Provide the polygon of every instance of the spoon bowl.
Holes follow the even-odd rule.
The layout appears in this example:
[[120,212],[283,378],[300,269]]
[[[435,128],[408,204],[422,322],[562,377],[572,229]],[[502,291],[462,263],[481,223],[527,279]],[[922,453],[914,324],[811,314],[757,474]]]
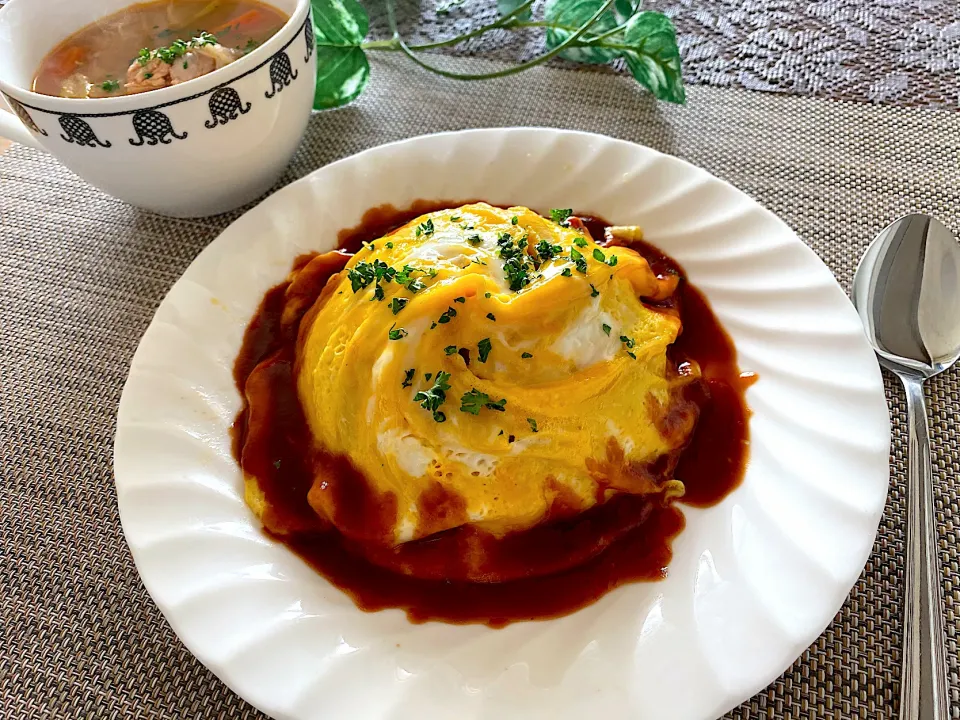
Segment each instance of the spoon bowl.
[[877,351],[883,365],[894,371],[914,373],[926,379],[943,371],[960,359],[960,246],[946,227],[936,219],[925,215],[911,214],[894,221],[878,235],[862,258],[854,279],[853,301],[862,319],[868,339]]

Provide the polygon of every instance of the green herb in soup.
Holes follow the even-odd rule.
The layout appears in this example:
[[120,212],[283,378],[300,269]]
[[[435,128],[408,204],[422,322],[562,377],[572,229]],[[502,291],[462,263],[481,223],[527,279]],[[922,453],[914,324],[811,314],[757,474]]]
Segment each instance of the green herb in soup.
[[70,98],[98,98],[138,93],[179,84],[214,71],[246,55],[279,31],[289,18],[284,12],[256,0],[161,0],[154,2],[136,4],[81,29],[61,43],[43,59],[32,84],[34,92]]

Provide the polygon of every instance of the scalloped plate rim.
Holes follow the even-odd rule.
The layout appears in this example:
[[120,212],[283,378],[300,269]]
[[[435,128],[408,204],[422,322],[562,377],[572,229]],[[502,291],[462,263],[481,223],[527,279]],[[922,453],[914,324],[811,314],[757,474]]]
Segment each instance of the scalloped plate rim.
[[[848,298],[829,269],[812,249],[804,243],[788,225],[774,213],[739,188],[684,159],[658,151],[648,146],[596,133],[535,126],[515,126],[498,128],[483,128],[425,134],[385,143],[339,159],[317,169],[282,188],[233,221],[209,244],[200,251],[187,269],[171,287],[155,314],[143,336],[148,333],[167,298],[192,279],[201,263],[220,252],[218,241],[255,217],[267,214],[276,207],[282,207],[298,189],[316,182],[324,174],[338,168],[411,143],[465,136],[482,140],[505,133],[520,132],[547,133],[638,148],[652,157],[682,166],[690,173],[712,183],[717,183],[779,226],[782,233],[801,248],[832,280],[831,292],[840,295],[854,313]],[[235,675],[228,663],[221,663],[213,658],[213,652],[190,636],[175,608],[169,608],[157,601],[157,580],[144,571],[141,552],[124,517],[122,480],[114,473],[122,530],[145,588],[171,627],[190,652],[236,694],[278,720],[295,719],[298,715],[287,713],[281,702],[270,703],[261,698],[253,699],[246,682]],[[782,675],[823,632],[841,609],[871,554],[887,499],[887,486],[884,490],[866,524],[870,531],[870,539],[854,563],[858,569],[848,573],[836,584],[831,613],[799,640],[786,643],[778,659],[763,676],[752,683],[749,694],[739,693],[719,701],[718,715],[724,714],[755,695]],[[128,397],[126,383],[118,408],[114,453],[114,464],[120,452]],[[138,346],[130,365],[132,371],[141,358],[142,346]],[[885,444],[889,455],[890,424],[887,416]],[[684,506],[685,515],[696,514],[705,510]],[[882,383],[879,364],[874,362],[875,379]]]

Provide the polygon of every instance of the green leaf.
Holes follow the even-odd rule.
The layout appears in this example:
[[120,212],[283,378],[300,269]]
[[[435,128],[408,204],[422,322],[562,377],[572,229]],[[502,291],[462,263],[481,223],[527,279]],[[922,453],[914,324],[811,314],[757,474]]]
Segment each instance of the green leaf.
[[[550,22],[569,27],[580,27],[592,17],[604,3],[604,0],[548,0],[545,9],[545,19]],[[571,47],[560,53],[561,57],[573,61],[587,63],[601,64],[609,62],[618,56],[615,50],[599,47]],[[618,25],[614,11],[607,11],[596,21],[585,38],[591,35],[598,35],[613,29]],[[572,35],[570,31],[551,28],[546,31],[546,46],[549,51],[559,45]]]
[[677,45],[675,28],[668,17],[658,12],[648,11],[639,13],[630,19],[624,31],[622,42],[630,50],[622,50],[621,54],[634,78],[655,95],[659,99],[681,104],[685,102],[680,53]]
[[624,22],[635,14],[639,10],[642,5],[642,0],[614,0],[614,7],[619,21]]
[[369,65],[364,51],[360,46],[368,32],[369,20],[365,10],[354,0],[312,0],[314,33],[317,49],[317,84],[314,101],[314,109],[327,109],[342,106],[357,98],[364,91],[369,79]]
[[356,0],[311,0],[315,37],[317,46],[331,45],[341,47],[358,46],[366,36],[369,28],[369,20],[366,12]]
[[369,80],[369,65],[364,51],[360,47],[346,48],[328,46],[317,48],[317,82],[313,107],[318,110],[340,107],[356,99],[364,90]]
[[[508,15],[524,3],[525,0],[497,0],[497,7],[500,14],[502,16]],[[515,18],[518,20],[526,21],[531,19],[532,15],[531,9],[528,8]]]

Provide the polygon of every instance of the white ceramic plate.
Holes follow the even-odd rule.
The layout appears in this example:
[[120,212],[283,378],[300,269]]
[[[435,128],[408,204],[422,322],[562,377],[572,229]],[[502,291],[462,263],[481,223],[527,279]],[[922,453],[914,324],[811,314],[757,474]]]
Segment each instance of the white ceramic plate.
[[[731,186],[676,158],[601,136],[546,129],[494,129],[427,136],[379,147],[328,166],[280,191],[238,220],[201,253],[163,301],[135,356],[120,405],[115,450],[116,485],[123,528],[146,587],[186,646],[238,694],[276,718],[464,720],[522,718],[715,718],[773,681],[827,627],[860,573],[873,544],[887,489],[889,423],[878,365],[862,334],[857,315],[830,272],[783,222]],[[742,369],[759,372],[760,380],[750,391],[752,449],[743,485],[715,508],[685,511],[688,526],[676,541],[667,580],[623,586],[589,607],[554,621],[518,623],[497,631],[478,625],[410,624],[398,609],[366,614],[283,546],[265,537],[243,503],[241,474],[231,456],[228,429],[241,403],[230,373],[245,328],[264,291],[284,279],[296,254],[333,248],[337,229],[356,225],[365,210],[386,202],[402,208],[419,199],[484,200],[536,208],[569,207],[644,228],[646,238],[681,262],[735,340]]]

